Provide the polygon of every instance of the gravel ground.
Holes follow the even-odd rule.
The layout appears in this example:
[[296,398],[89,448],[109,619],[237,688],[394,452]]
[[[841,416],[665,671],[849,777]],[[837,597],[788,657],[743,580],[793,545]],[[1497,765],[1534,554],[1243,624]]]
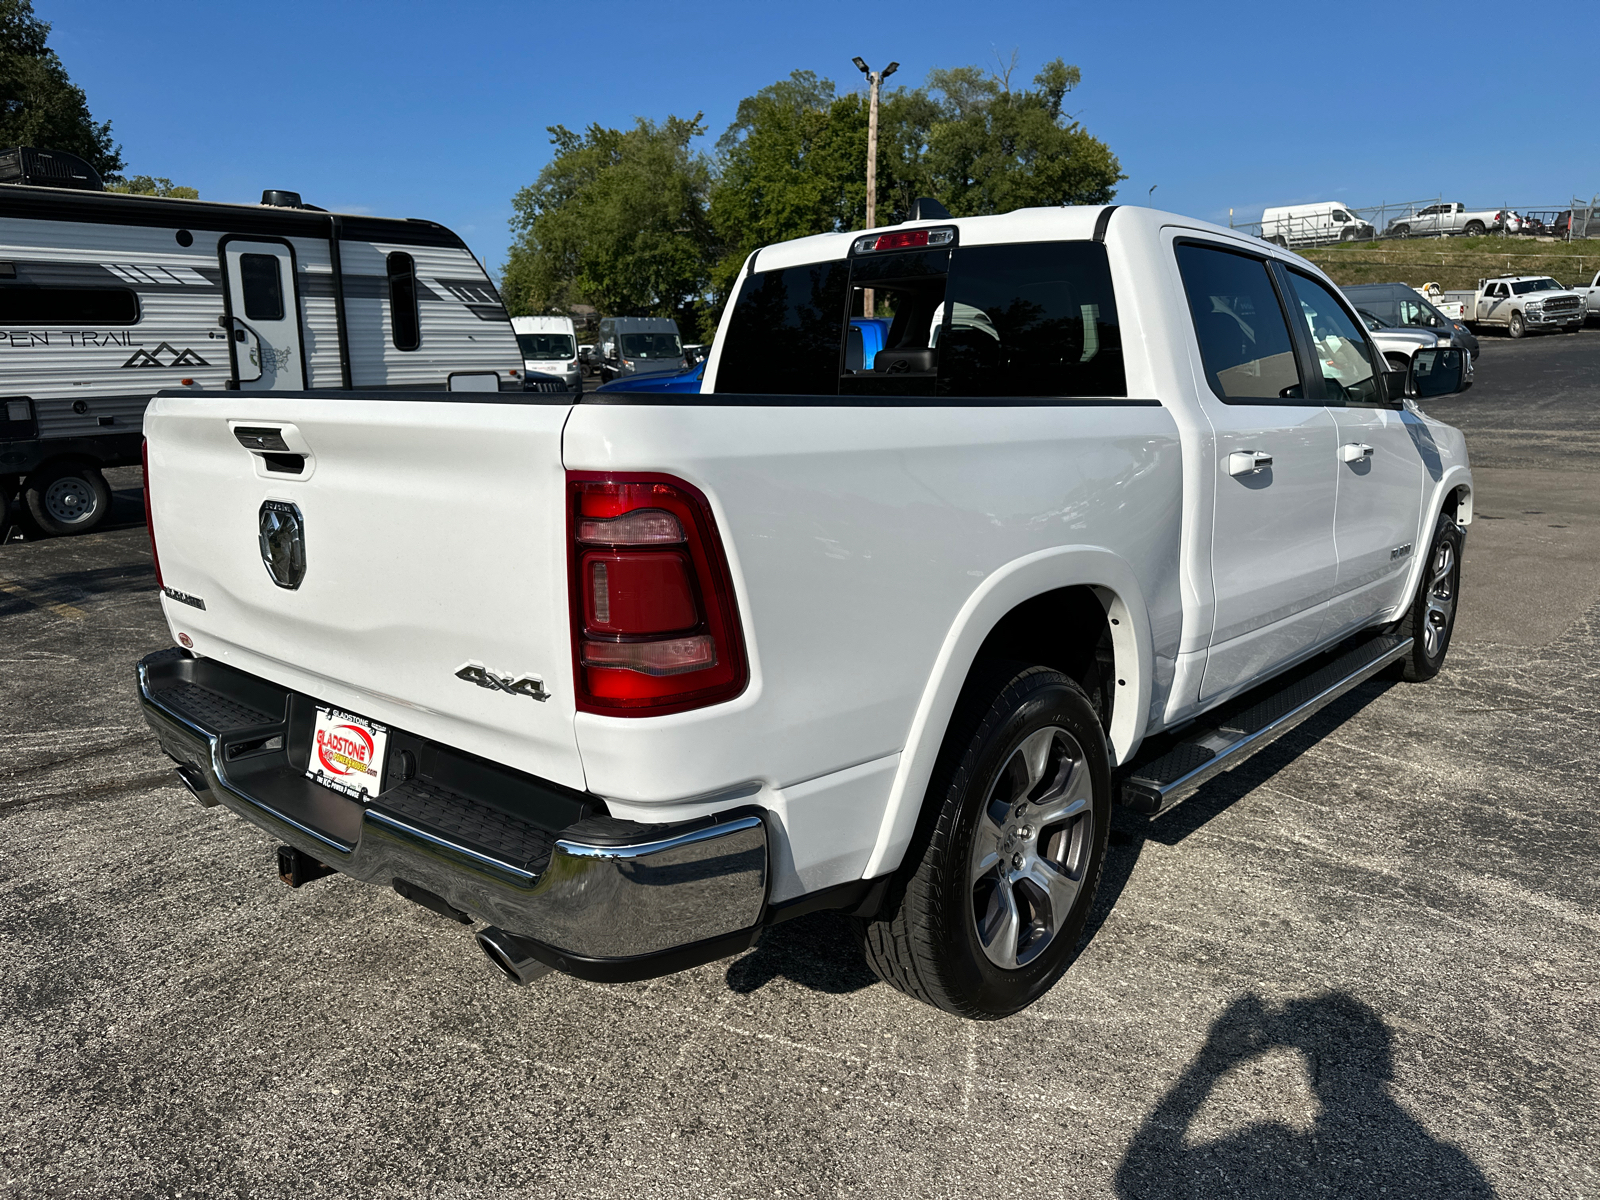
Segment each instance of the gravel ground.
[[223,809],[196,809],[175,784],[131,700],[132,662],[169,641],[154,595],[136,471],[116,473],[117,521],[96,535],[0,548],[0,1195],[12,1196],[467,1197],[524,1191],[565,1196],[954,1195],[1031,1191],[1070,1196],[1600,1196],[1600,1026],[1594,777],[1587,760],[1600,711],[1600,332],[1519,341],[1486,337],[1477,388],[1436,408],[1468,430],[1480,475],[1459,632],[1445,674],[1427,687],[1372,682],[1159,820],[1118,815],[1099,909],[1079,962],[1047,998],[1017,1018],[989,1025],[955,1021],[874,981],[841,921],[825,914],[778,927],[745,956],[645,984],[603,987],[556,975],[517,990],[492,971],[462,929],[387,892],[334,877],[293,892],[276,881],[269,842]]

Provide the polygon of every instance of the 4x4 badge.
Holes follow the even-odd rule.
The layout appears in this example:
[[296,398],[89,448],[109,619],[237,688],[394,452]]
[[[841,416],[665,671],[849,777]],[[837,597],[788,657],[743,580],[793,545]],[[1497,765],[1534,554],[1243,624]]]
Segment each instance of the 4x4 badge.
[[454,673],[456,677],[486,689],[502,691],[514,695],[525,695],[541,702],[550,699],[550,693],[545,690],[542,679],[534,675],[523,675],[515,678],[494,672],[475,662],[468,661]]

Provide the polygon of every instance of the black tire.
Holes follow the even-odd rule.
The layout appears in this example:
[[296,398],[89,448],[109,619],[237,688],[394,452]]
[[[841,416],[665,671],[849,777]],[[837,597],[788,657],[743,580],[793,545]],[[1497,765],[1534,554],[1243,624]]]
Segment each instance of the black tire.
[[1416,593],[1399,628],[1399,634],[1415,639],[1411,651],[1402,662],[1402,677],[1409,682],[1423,682],[1434,678],[1441,669],[1448,651],[1459,602],[1461,564],[1465,532],[1447,513],[1440,513],[1430,542]]
[[1069,677],[1045,667],[1006,663],[983,668],[966,689],[946,735],[929,788],[921,827],[879,916],[857,924],[867,962],[880,978],[908,995],[953,1014],[978,1019],[999,1019],[1027,1007],[1051,988],[1075,956],[1099,881],[1109,832],[1111,784],[1105,735],[1089,696]]
[[1411,231],[1409,224],[1402,224],[1395,227],[1393,231],[1394,236],[1401,238],[1409,238]]
[[1463,231],[1466,236],[1482,236],[1487,231],[1482,222],[1474,220],[1468,223],[1465,227]]
[[57,536],[77,535],[89,532],[101,525],[110,513],[111,493],[100,471],[96,467],[78,463],[63,463],[48,466],[30,476],[24,486],[24,501],[32,519],[44,533]]
[[1385,359],[1392,370],[1409,372],[1411,365],[1411,359],[1407,355],[1397,352],[1385,353]]
[[1576,333],[1580,331],[1583,323],[1578,323],[1566,325],[1563,330],[1566,333]]
[[1509,336],[1515,339],[1523,338],[1527,332],[1526,324],[1522,314],[1514,312],[1510,318],[1507,329]]

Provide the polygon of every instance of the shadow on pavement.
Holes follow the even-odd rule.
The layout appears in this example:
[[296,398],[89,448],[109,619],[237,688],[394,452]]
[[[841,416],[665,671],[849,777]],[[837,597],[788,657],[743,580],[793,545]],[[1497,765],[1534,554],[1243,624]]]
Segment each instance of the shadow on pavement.
[[733,962],[727,970],[727,986],[740,995],[755,992],[780,976],[809,989],[830,994],[849,994],[879,982],[864,960],[855,935],[846,918],[833,912],[818,912],[767,929],[757,949]]
[[[1332,1195],[1476,1200],[1497,1195],[1485,1177],[1460,1149],[1433,1137],[1390,1097],[1387,1086],[1393,1072],[1392,1034],[1376,1011],[1348,994],[1335,992],[1270,1008],[1253,994],[1232,1003],[1215,1022],[1199,1055],[1136,1132],[1117,1174],[1118,1195],[1126,1200],[1179,1197],[1245,1196],[1263,1199]],[[1304,1132],[1278,1120],[1257,1121],[1211,1141],[1192,1141],[1191,1128],[1222,1074],[1282,1047],[1303,1055],[1319,1112]]]
[[1152,841],[1169,846],[1178,844],[1258,787],[1394,685],[1380,677],[1352,690],[1275,743],[1204,785],[1198,792],[1157,817],[1149,818],[1118,805],[1113,806],[1110,838],[1096,900],[1080,944],[1080,953],[1103,925],[1132,876],[1145,842]]

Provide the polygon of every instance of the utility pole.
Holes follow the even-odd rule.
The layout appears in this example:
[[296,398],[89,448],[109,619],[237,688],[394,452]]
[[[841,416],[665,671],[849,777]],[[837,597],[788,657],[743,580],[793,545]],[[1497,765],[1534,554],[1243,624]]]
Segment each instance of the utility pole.
[[[876,193],[876,167],[878,132],[879,93],[882,81],[894,73],[900,64],[892,62],[881,71],[873,72],[862,58],[858,56],[853,59],[854,65],[866,76],[869,84],[869,119],[866,176],[866,208],[865,227],[869,229],[875,227]],[[872,289],[864,289],[863,316],[869,318],[874,316],[874,295]]]

